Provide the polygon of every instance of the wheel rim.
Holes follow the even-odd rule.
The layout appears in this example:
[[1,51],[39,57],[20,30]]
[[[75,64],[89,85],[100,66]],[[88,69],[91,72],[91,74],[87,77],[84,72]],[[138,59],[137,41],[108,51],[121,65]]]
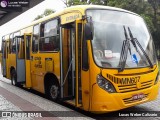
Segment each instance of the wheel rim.
[[58,95],[58,86],[54,85],[52,85],[50,89],[50,95],[52,99],[56,99]]

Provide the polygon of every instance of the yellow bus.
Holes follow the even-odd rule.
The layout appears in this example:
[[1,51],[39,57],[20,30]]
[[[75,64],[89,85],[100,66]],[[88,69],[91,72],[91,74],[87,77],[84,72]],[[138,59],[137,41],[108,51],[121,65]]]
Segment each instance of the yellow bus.
[[23,85],[24,87],[33,89],[45,94],[53,100],[60,100],[87,111],[98,113],[103,113],[123,109],[156,99],[160,82],[158,76],[158,64],[155,52],[154,44],[150,33],[142,17],[132,12],[114,7],[89,5],[84,5],[80,6],[76,6],[64,9],[63,11],[54,13],[46,17],[36,21],[23,28],[3,36],[2,49],[3,53],[2,57],[3,59],[2,66],[3,76],[11,80],[12,85]]

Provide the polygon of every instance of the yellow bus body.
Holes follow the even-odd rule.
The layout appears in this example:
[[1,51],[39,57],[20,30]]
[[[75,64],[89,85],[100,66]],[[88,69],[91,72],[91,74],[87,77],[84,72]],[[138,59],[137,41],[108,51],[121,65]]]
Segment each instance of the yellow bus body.
[[[89,70],[85,71],[81,69],[81,92],[82,96],[80,104],[78,101],[79,97],[78,94],[79,87],[78,78],[78,67],[76,69],[76,77],[75,92],[76,92],[74,100],[63,100],[69,103],[84,110],[96,113],[104,113],[118,110],[130,107],[156,99],[158,94],[158,90],[160,83],[154,84],[156,78],[158,73],[158,64],[155,64],[153,68],[145,67],[147,68],[142,68],[126,69],[122,72],[119,73],[117,69],[102,69],[95,64],[92,52],[91,42],[89,39],[87,42],[88,52],[88,56]],[[60,60],[60,51],[54,52],[43,52],[39,51],[35,53],[33,53],[30,46],[30,60],[26,61],[25,65],[26,67],[26,80],[24,84],[23,82],[24,87],[31,88],[45,94],[45,90],[47,86],[45,86],[45,79],[49,79],[53,77],[53,74],[57,78],[59,82],[61,77]],[[31,41],[33,40],[33,26],[58,17],[61,19],[61,25],[71,24],[75,22],[75,24],[82,23],[82,26],[86,23],[87,22],[82,20],[83,16],[86,15],[86,9],[106,9],[115,10],[119,11],[119,10],[131,13],[131,12],[116,8],[101,6],[91,6],[93,5],[87,6],[79,6],[67,8],[61,12],[55,13],[36,21],[24,28],[18,30],[16,31],[20,31],[20,35],[30,34],[32,36]],[[113,84],[117,92],[115,93],[109,93],[98,86],[97,81],[97,76],[102,70],[102,76]],[[67,40],[72,37],[69,34],[70,30],[64,28],[62,31],[62,36],[64,56],[63,62],[67,67],[70,64],[64,60],[70,55],[66,51],[68,50],[68,46]],[[11,73],[12,69],[16,69],[16,54],[9,53],[6,61],[7,71],[7,78],[11,79]],[[130,88],[124,85],[122,79],[129,79],[133,77],[140,77],[140,83],[134,84],[129,84],[133,87]],[[78,44],[78,36],[76,36],[76,45],[75,43],[76,51],[76,56],[77,61],[75,62],[77,67],[80,62],[82,65],[82,61],[78,60],[78,51],[79,53]],[[131,96],[142,93],[145,95],[143,99],[133,100]],[[68,94],[67,89],[69,89],[69,83],[64,84],[64,96]],[[7,41],[9,41],[9,33],[5,39]],[[75,28],[76,34],[78,34],[78,28]],[[64,67],[64,72],[67,73],[67,68]],[[46,60],[47,57],[51,60]],[[81,55],[83,53],[80,51]],[[84,28],[82,27],[82,31]]]

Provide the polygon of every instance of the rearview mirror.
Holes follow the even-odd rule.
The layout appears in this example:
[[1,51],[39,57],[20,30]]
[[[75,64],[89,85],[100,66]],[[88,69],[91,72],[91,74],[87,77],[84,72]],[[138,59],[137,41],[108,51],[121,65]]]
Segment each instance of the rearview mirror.
[[93,25],[90,21],[89,23],[86,23],[85,26],[85,35],[84,33],[85,40],[92,40],[93,38]]

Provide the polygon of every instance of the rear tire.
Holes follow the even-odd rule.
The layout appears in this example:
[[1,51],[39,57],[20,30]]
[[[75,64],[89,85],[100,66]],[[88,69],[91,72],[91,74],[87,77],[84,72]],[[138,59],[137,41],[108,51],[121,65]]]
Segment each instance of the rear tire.
[[17,86],[17,79],[16,72],[17,71],[13,70],[11,72],[11,84],[15,86]]
[[47,92],[47,94],[49,98],[50,99],[56,101],[54,100],[58,100],[59,94],[59,85],[57,85],[57,84],[52,82],[49,86]]

